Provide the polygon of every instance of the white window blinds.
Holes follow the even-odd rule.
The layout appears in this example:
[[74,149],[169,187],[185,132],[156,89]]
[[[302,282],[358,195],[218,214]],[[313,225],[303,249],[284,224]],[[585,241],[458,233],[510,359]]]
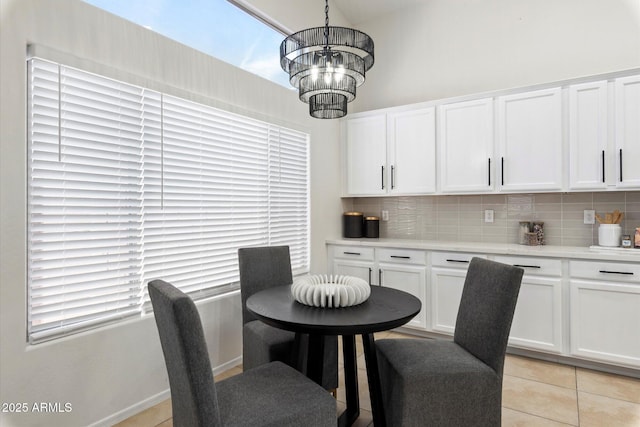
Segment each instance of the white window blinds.
[[309,263],[308,135],[35,58],[29,60],[29,210],[28,335],[33,343],[140,313],[145,305],[147,281],[157,278],[166,279],[196,298],[238,286],[237,248],[260,245],[290,245],[293,273],[307,272]]

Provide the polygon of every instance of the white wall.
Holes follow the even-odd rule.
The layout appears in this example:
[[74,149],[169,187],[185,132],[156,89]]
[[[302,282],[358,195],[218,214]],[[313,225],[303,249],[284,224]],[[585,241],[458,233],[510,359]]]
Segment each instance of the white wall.
[[[26,344],[26,95],[26,44],[36,44],[36,50],[52,59],[119,79],[311,133],[311,245],[312,271],[326,270],[325,238],[339,235],[341,206],[338,187],[338,132],[337,122],[310,119],[306,105],[298,101],[296,93],[195,51],[77,0],[0,0],[0,382],[0,402],[25,402],[72,403],[72,412],[57,414],[20,414],[0,413],[0,426],[66,426],[113,423],[167,397],[168,383],[153,317],[136,319],[97,330],[34,346]],[[241,353],[240,306],[238,293],[199,304],[214,367],[238,359]]]
[[529,85],[640,67],[640,0],[425,0],[422,4],[361,24],[357,27],[371,36],[375,43],[375,62],[350,109],[354,112]]

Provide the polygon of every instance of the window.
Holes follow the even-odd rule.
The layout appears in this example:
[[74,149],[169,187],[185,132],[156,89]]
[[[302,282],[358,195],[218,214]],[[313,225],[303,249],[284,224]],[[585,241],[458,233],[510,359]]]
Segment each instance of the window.
[[212,56],[276,83],[289,89],[295,90],[289,83],[289,76],[280,68],[279,47],[287,32],[272,22],[267,23],[264,17],[257,18],[243,9],[242,2],[223,0],[150,0],[144,2],[127,0],[83,0],[90,4]]
[[145,283],[158,277],[173,283],[196,299],[238,287],[237,251],[238,247],[289,244],[294,275],[309,271],[308,136],[309,135],[32,57],[29,61],[29,149],[28,336],[32,343],[56,337],[141,313],[148,304]]

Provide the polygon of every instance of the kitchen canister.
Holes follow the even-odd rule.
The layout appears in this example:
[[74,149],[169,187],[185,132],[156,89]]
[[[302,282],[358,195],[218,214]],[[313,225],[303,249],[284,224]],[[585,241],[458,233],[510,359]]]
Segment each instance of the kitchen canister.
[[363,237],[364,232],[363,213],[359,212],[345,212],[343,215],[343,237],[348,238],[359,238]]
[[373,216],[368,216],[364,218],[364,237],[369,238],[379,238],[379,217]]
[[599,246],[608,247],[619,247],[621,243],[621,238],[622,232],[620,224],[609,224],[603,223],[599,225],[598,234],[598,242]]

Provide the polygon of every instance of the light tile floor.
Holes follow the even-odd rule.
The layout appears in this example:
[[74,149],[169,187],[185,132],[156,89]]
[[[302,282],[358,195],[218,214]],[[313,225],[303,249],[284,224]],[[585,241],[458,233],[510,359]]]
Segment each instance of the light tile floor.
[[[502,427],[564,427],[569,426],[592,427],[640,427],[640,379],[610,374],[512,355],[507,355],[504,372],[503,391],[503,408]],[[167,400],[118,424],[117,427],[172,427],[170,400]],[[361,409],[361,414],[354,427],[373,427],[362,345],[358,338],[356,347],[358,358],[358,374]],[[345,408],[344,382],[341,376],[337,396],[339,413]],[[215,377],[217,381],[238,374],[243,370],[239,365]],[[376,333],[376,339],[389,338],[407,338],[408,336],[393,332]]]

